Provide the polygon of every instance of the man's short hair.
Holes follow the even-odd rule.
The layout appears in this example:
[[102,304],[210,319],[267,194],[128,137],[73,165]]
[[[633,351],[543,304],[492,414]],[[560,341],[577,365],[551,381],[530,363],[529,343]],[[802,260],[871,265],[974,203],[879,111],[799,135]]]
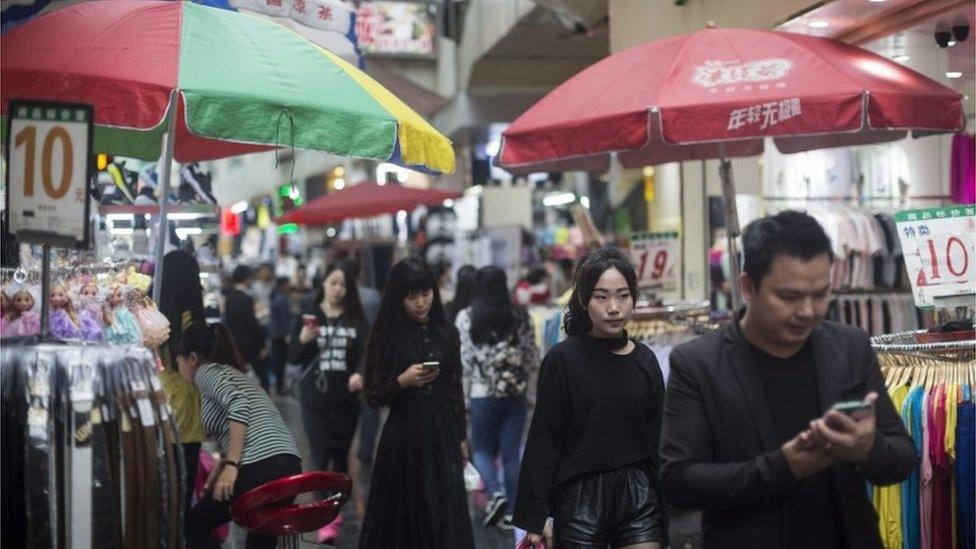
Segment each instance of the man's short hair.
[[247,281],[252,278],[252,270],[249,266],[245,265],[238,265],[234,270],[232,274],[231,279],[232,284],[241,284]]
[[742,236],[744,260],[743,270],[758,288],[761,281],[771,270],[775,255],[784,254],[807,261],[825,253],[833,263],[834,255],[830,240],[816,219],[802,211],[786,210],[775,215],[757,219],[746,226]]

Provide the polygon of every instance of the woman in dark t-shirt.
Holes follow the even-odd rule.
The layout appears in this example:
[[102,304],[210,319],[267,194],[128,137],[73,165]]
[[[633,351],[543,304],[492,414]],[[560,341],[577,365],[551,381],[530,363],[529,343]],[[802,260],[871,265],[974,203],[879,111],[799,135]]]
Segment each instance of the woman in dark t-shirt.
[[[636,274],[625,254],[614,247],[605,247],[589,254],[579,265],[574,278],[574,288],[563,326],[569,338],[551,349],[542,362],[537,393],[537,402],[522,462],[513,523],[527,531],[528,541],[535,546],[545,537],[548,547],[560,547],[593,546],[634,549],[659,549],[666,544],[665,519],[659,495],[658,451],[664,390],[663,376],[654,355],[646,346],[628,339],[625,328],[635,306],[638,293]],[[549,516],[555,517],[551,530],[547,522]]]

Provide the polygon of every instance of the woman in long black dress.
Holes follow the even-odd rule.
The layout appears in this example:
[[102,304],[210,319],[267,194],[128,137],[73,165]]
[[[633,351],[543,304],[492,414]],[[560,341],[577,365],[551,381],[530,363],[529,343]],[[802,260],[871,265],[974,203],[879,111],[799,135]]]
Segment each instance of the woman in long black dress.
[[[310,444],[316,470],[348,473],[348,455],[359,417],[360,402],[356,393],[359,389],[358,374],[367,332],[365,316],[360,301],[354,277],[339,264],[328,266],[315,297],[294,330],[289,358],[291,362],[304,365],[299,384],[305,431]],[[342,521],[341,514],[335,521],[319,530],[318,539],[320,543],[337,541]]]
[[467,455],[466,427],[462,391],[458,335],[447,322],[433,273],[423,260],[408,258],[393,265],[367,348],[364,385],[367,402],[374,407],[389,405],[390,412],[379,441],[360,543],[360,549],[402,549],[474,548],[474,542],[462,472]]

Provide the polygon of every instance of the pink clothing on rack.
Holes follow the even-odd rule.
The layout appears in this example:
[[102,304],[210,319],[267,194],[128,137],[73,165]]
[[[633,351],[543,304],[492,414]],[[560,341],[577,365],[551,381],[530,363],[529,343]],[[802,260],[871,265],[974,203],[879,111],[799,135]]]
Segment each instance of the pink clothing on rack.
[[974,151],[976,140],[972,134],[958,133],[953,136],[951,154],[950,190],[952,202],[956,204],[976,204],[976,151]]
[[933,421],[930,405],[933,395],[927,388],[923,394],[922,403],[923,428],[922,461],[920,475],[920,499],[919,514],[921,530],[921,549],[932,549],[932,480],[933,472],[929,449],[930,441],[930,432]]

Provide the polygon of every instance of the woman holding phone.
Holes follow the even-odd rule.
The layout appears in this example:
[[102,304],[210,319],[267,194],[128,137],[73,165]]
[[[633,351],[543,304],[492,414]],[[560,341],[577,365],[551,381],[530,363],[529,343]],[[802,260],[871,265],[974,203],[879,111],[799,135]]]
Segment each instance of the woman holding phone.
[[[359,417],[360,403],[356,395],[361,386],[361,375],[357,373],[362,359],[367,328],[354,277],[337,264],[327,267],[316,295],[295,328],[289,355],[290,361],[304,366],[299,383],[305,431],[311,448],[315,469],[344,473],[348,473],[348,455]],[[340,515],[334,522],[320,529],[318,536],[320,543],[337,541],[342,520]]]
[[[537,400],[522,462],[513,523],[527,531],[527,541],[535,547],[545,537],[547,547],[572,547],[607,547],[631,549],[659,549],[666,544],[665,520],[659,495],[659,448],[664,392],[663,375],[651,349],[628,338],[625,328],[637,301],[638,292],[636,274],[626,255],[614,247],[605,247],[590,253],[578,266],[574,279],[574,288],[563,325],[569,338],[553,347],[543,360],[538,385]],[[547,517],[554,516],[552,531],[547,524]]]
[[390,411],[379,441],[360,541],[361,549],[436,549],[474,548],[474,542],[462,472],[467,455],[466,425],[462,392],[458,335],[447,321],[433,272],[421,259],[407,258],[392,267],[366,351],[364,388],[368,404],[374,407],[389,406]]

